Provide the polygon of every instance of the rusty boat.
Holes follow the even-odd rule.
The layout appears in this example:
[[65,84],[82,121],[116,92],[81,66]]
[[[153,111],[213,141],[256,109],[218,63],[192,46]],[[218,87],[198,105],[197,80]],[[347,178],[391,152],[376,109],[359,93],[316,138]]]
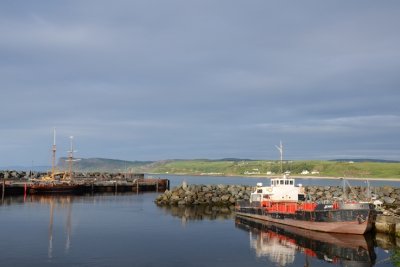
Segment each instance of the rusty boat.
[[262,183],[258,183],[254,191],[251,193],[249,201],[243,201],[236,203],[235,211],[237,216],[252,218],[296,227],[304,229],[323,232],[349,234],[363,234],[371,230],[375,221],[377,213],[372,203],[365,201],[338,199],[323,202],[311,201],[306,199],[305,188],[300,184],[295,186],[295,180],[285,175],[281,178],[272,178],[270,186],[263,186]]

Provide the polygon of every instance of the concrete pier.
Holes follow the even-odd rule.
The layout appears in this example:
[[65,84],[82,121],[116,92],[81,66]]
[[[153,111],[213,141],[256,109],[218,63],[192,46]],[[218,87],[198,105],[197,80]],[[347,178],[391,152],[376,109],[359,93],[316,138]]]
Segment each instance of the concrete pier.
[[375,224],[375,231],[379,233],[383,233],[400,237],[400,217],[391,215],[378,215]]
[[[13,195],[36,194],[40,194],[44,193],[48,194],[53,193],[89,193],[112,192],[118,193],[121,192],[163,192],[169,189],[170,183],[168,179],[140,178],[132,179],[106,180],[101,180],[80,178],[67,183],[74,188],[70,190],[56,190],[57,186],[61,184],[59,181],[55,183],[54,190],[50,182],[47,190],[35,190],[33,187],[41,182],[29,181],[1,181],[2,187],[2,199],[7,196]],[[44,185],[45,189],[46,185]]]

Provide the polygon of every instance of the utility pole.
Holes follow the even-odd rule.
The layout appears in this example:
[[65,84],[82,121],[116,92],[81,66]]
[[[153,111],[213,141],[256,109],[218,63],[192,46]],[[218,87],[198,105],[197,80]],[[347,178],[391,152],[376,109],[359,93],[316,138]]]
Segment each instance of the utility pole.
[[280,170],[282,174],[283,172],[283,148],[282,141],[280,141],[280,146],[278,147],[279,146],[274,146],[278,149],[280,153]]

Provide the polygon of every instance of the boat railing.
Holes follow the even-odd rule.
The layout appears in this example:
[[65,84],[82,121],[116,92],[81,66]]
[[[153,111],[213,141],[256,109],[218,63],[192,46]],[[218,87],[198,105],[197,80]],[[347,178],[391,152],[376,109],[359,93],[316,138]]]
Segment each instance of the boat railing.
[[260,207],[261,203],[260,201],[254,201],[250,202],[249,200],[239,200],[236,202],[236,206],[239,207]]

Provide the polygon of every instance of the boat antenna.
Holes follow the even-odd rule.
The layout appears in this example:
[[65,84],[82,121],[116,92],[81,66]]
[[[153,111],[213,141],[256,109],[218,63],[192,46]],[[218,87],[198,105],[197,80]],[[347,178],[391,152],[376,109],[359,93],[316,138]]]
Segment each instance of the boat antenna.
[[280,141],[280,146],[278,147],[279,146],[274,146],[278,149],[280,153],[280,170],[282,174],[283,172],[283,148],[282,141]]
[[53,180],[54,178],[55,172],[56,156],[56,128],[54,128],[53,131],[53,137],[52,154],[52,172],[51,176]]

